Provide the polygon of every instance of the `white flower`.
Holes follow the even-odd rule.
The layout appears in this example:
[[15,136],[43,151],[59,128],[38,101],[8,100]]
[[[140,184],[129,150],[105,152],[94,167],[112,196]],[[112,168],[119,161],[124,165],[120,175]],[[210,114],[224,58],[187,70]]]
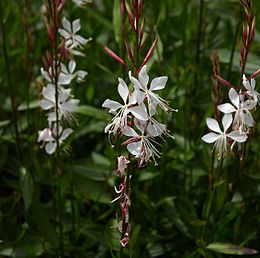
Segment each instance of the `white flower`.
[[[44,79],[49,83],[55,84],[55,80],[53,72],[54,68],[55,70],[55,65],[53,62],[53,67],[49,67],[48,71],[44,70],[43,66],[42,68],[41,66],[41,73]],[[58,76],[58,80],[57,84],[60,85],[69,85],[71,82],[72,78],[71,74],[67,74],[60,72]]]
[[[68,89],[60,88],[58,92],[58,107],[59,119],[62,119],[63,117],[67,120],[71,120],[73,117],[72,113],[75,111],[79,103],[79,99],[71,99],[70,97],[71,89]],[[40,107],[44,110],[48,110],[53,108],[55,109],[56,108],[55,87],[53,84],[48,84],[47,87],[43,87],[42,93],[43,97],[43,99],[39,101],[39,103]],[[51,122],[56,120],[56,115],[55,111],[48,114],[48,121]]]
[[223,131],[220,128],[218,123],[215,119],[211,118],[206,118],[206,123],[209,129],[213,131],[203,136],[201,139],[207,143],[211,143],[215,142],[213,149],[215,149],[218,157],[220,159],[224,156],[227,150],[227,139],[231,139],[237,142],[241,143],[246,141],[247,137],[246,133],[241,132],[238,130],[233,131],[229,133],[227,133],[227,131],[231,125],[232,123],[232,115],[230,114],[225,114],[222,119]]
[[[57,147],[56,137],[57,133],[55,131],[57,130],[55,129],[46,128],[41,131],[38,131],[38,141],[36,142],[43,142],[43,145],[41,146],[45,145],[45,151],[49,154],[53,154],[55,151]],[[63,130],[61,126],[59,126],[59,144],[62,144],[65,139],[73,132],[73,130],[69,128],[67,128]]]
[[141,133],[140,135],[132,128],[128,126],[123,129],[123,134],[131,138],[123,144],[127,144],[127,148],[129,152],[137,158],[139,159],[139,167],[143,166],[146,163],[152,158],[154,161],[156,166],[157,164],[155,157],[160,157],[160,153],[153,144],[159,144],[152,138],[157,135],[150,135],[148,129],[146,132],[146,128],[145,125],[140,123],[136,120],[135,119],[135,124]]
[[103,103],[102,107],[109,108],[109,112],[116,116],[110,121],[112,122],[107,125],[105,129],[105,133],[110,132],[108,133],[114,132],[114,133],[118,131],[118,129],[122,129],[127,126],[127,122],[128,114],[131,113],[135,117],[140,120],[144,121],[148,119],[146,108],[144,104],[136,105],[136,98],[135,93],[131,93],[128,88],[124,80],[120,78],[119,77],[118,91],[123,101],[123,104],[120,104],[119,102],[108,99]]
[[60,34],[65,40],[65,45],[66,49],[70,51],[71,53],[75,55],[84,56],[84,54],[79,51],[75,50],[75,48],[79,48],[82,49],[84,45],[86,45],[89,40],[92,40],[90,39],[86,39],[79,35],[77,35],[77,32],[81,29],[80,20],[81,19],[77,19],[70,23],[65,16],[62,20],[63,29],[61,28],[58,30]]
[[65,64],[61,63],[61,73],[64,77],[67,76],[68,78],[71,77],[71,80],[75,78],[75,77],[77,78],[77,82],[80,83],[84,82],[84,80],[88,73],[86,71],[80,70],[79,70],[75,72],[76,64],[77,63],[73,60],[71,60],[68,65],[68,69]]
[[244,94],[238,94],[235,90],[234,88],[230,88],[229,93],[229,98],[233,105],[229,103],[218,105],[218,109],[222,112],[226,114],[230,113],[235,112],[235,118],[234,116],[233,126],[235,129],[239,129],[241,131],[246,131],[248,127],[252,127],[254,122],[253,118],[249,110],[250,110],[256,106],[256,102],[253,100],[248,100],[244,101]]
[[249,81],[246,77],[244,73],[243,75],[243,84],[247,91],[246,93],[251,97],[255,100],[254,101],[258,102],[259,105],[260,103],[260,96],[259,91],[258,93],[255,89],[256,82],[254,78],[253,78]]
[[129,71],[129,77],[135,88],[138,92],[137,95],[137,99],[138,103],[142,103],[146,97],[148,101],[149,111],[150,112],[155,112],[157,105],[158,105],[165,111],[172,111],[172,110],[169,106],[167,101],[163,100],[159,95],[153,92],[154,91],[160,90],[164,88],[167,82],[168,78],[167,76],[163,76],[154,78],[151,82],[149,89],[148,90],[149,75],[147,74],[146,65],[144,65],[140,71],[138,75],[138,80],[134,77],[131,75],[131,71]]

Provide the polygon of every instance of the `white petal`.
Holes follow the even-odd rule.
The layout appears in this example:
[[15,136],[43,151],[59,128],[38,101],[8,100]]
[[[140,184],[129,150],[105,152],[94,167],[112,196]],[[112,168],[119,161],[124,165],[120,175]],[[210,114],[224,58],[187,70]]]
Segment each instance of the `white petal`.
[[240,104],[239,95],[234,88],[230,88],[229,93],[229,97],[232,103],[235,107],[239,108],[239,102]]
[[81,19],[77,19],[73,21],[72,26],[72,30],[74,34],[80,30],[81,29],[80,20]]
[[65,30],[60,28],[59,30],[58,28],[58,31],[62,37],[64,37],[66,39],[70,38],[70,34],[66,31]]
[[222,123],[224,130],[224,132],[226,132],[232,123],[233,119],[232,114],[225,114],[222,119]]
[[55,106],[55,103],[49,101],[44,99],[43,99],[39,101],[39,105],[43,110],[47,110]]
[[208,128],[215,132],[219,133],[223,133],[222,132],[217,121],[215,119],[211,118],[207,118],[206,121],[206,125],[207,123]]
[[60,140],[63,141],[74,131],[70,128],[65,128],[67,129],[64,129],[60,137]]
[[160,90],[164,88],[168,80],[168,77],[166,76],[162,76],[160,77],[154,78],[151,83],[150,88],[151,91],[156,90]]
[[56,148],[56,146],[57,146],[55,141],[53,142],[49,142],[45,145],[45,149],[47,153],[51,155],[52,154],[55,152]]
[[129,109],[130,112],[138,119],[144,121],[148,120],[148,116],[146,108],[144,104],[142,105],[136,106]]
[[245,75],[244,73],[243,76],[243,86],[249,91],[253,90],[252,89],[250,84],[248,80]]
[[70,75],[71,74],[73,74],[75,70],[76,66],[76,62],[73,60],[71,60],[68,65]]
[[43,97],[55,103],[55,86],[51,84],[48,84],[46,88],[45,86],[42,91]]
[[141,89],[145,90],[141,84],[136,78],[131,75],[131,71],[129,71],[129,78],[130,80],[133,84],[135,88],[135,90],[140,90]]
[[119,94],[123,100],[124,102],[125,104],[127,99],[127,98],[129,94],[129,91],[127,86],[124,80],[120,78],[118,78],[119,83],[118,86],[118,90]]
[[143,89],[147,89],[147,85],[149,81],[149,77],[147,73],[146,65],[144,65],[140,71],[138,75],[139,82],[142,84],[143,88]]
[[242,133],[238,130],[234,131],[233,131],[227,135],[229,137],[235,141],[238,142],[245,142],[247,139],[248,138],[246,134],[244,133]]
[[45,69],[41,67],[40,72],[41,70],[41,73],[45,80],[48,80],[46,81],[51,82],[51,79],[47,71],[43,70]]
[[69,112],[74,112],[76,109],[79,103],[79,100],[77,99],[73,99],[69,100],[70,101],[64,103],[63,105],[62,103],[62,108]]
[[243,108],[250,110],[256,107],[257,103],[257,101],[251,100],[246,100],[243,104]]
[[127,125],[124,129],[123,127],[122,133],[123,131],[123,134],[129,137],[139,137],[139,136],[135,131],[134,129],[128,126]]
[[220,136],[221,135],[211,132],[205,135],[201,138],[204,142],[208,143],[212,143],[216,141]]
[[166,125],[164,124],[162,124],[158,122],[159,123],[153,123],[155,124],[149,123],[147,127],[147,131],[150,136],[156,137],[162,135],[165,131],[166,133]]
[[252,116],[249,112],[249,110],[247,114],[246,112],[244,115],[244,122],[247,126],[252,127],[253,127],[254,123],[253,117]]
[[229,103],[224,103],[226,104],[221,104],[216,107],[222,112],[226,114],[231,113],[236,111],[236,110],[233,105],[232,105]]
[[62,22],[63,28],[69,32],[71,33],[72,31],[71,25],[69,21],[66,17],[63,17]]
[[119,108],[123,106],[122,105],[116,101],[110,100],[111,99],[106,99],[104,103],[103,102],[102,107],[108,108],[113,111],[115,111]]
[[88,40],[83,37],[79,35],[76,35],[75,38],[76,41],[83,45],[87,44]]
[[66,85],[70,84],[72,79],[72,75],[68,74],[60,73],[59,76],[58,80],[58,84],[62,85]]
[[138,156],[140,153],[142,149],[142,145],[141,141],[139,141],[137,142],[129,143],[127,146],[128,151],[132,154],[136,156]]
[[254,90],[255,88],[256,82],[254,78],[252,78],[250,83],[251,85],[251,89]]

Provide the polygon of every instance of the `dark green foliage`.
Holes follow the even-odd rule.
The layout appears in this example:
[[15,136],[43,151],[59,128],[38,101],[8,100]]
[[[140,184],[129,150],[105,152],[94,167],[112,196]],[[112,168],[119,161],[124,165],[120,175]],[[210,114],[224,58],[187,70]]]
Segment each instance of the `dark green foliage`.
[[[158,45],[148,65],[150,76],[168,75],[169,81],[161,96],[170,101],[170,106],[179,110],[170,117],[161,115],[176,138],[162,141],[162,156],[157,167],[151,164],[135,173],[132,186],[132,202],[130,214],[132,228],[130,246],[123,250],[123,257],[143,258],[154,257],[168,258],[173,257],[233,257],[224,254],[237,255],[254,253],[250,248],[260,250],[260,154],[259,144],[260,136],[258,128],[259,111],[253,111],[256,123],[250,140],[246,145],[243,160],[228,154],[223,164],[220,177],[213,186],[216,191],[212,207],[205,207],[205,201],[209,188],[208,179],[211,163],[211,146],[201,141],[201,137],[206,131],[205,117],[213,117],[213,108],[211,100],[212,80],[210,52],[217,49],[220,62],[221,75],[235,85],[239,82],[239,50],[237,43],[241,37],[244,14],[238,1],[217,0],[207,1],[169,0],[159,1],[146,0],[144,10],[147,20],[146,32],[150,45],[158,35]],[[58,231],[58,179],[55,173],[53,157],[47,155],[37,142],[38,131],[44,126],[46,117],[37,104],[43,82],[40,76],[41,59],[48,47],[47,35],[41,8],[44,0],[0,0],[4,24],[11,83],[8,79],[1,32],[0,41],[0,234],[0,257],[58,257],[59,236]],[[120,235],[117,231],[116,206],[110,203],[114,196],[113,187],[117,181],[113,171],[116,167],[116,148],[112,149],[103,130],[110,117],[100,106],[106,98],[114,99],[117,94],[117,77],[121,77],[128,81],[127,74],[122,67],[104,52],[101,45],[106,45],[117,53],[121,54],[118,5],[115,1],[102,0],[84,9],[76,8],[71,1],[66,1],[63,14],[70,19],[81,18],[81,35],[93,38],[85,51],[86,56],[77,62],[77,68],[88,71],[86,82],[81,85],[73,84],[74,95],[82,101],[76,115],[79,126],[74,128],[74,134],[70,138],[71,151],[62,154],[62,165],[61,196],[63,203],[64,242],[65,256],[70,258],[93,257],[119,257],[119,243]],[[260,68],[260,36],[259,32],[260,16],[260,1],[253,1],[256,18],[256,34],[246,69],[247,75]],[[18,145],[13,124],[9,82],[14,90],[14,101],[19,137]],[[203,241],[201,237],[206,222],[202,217],[209,212],[208,224]],[[199,28],[200,6],[203,1],[202,24]],[[225,100],[228,90],[224,86],[223,95]],[[257,79],[256,89],[260,88],[260,80]]]

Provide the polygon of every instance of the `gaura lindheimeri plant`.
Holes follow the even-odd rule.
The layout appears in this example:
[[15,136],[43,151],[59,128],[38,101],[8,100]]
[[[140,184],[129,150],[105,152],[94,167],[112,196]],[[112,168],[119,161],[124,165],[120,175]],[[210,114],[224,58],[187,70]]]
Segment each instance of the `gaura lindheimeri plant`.
[[67,124],[73,122],[74,118],[73,114],[79,104],[79,100],[74,98],[70,85],[75,80],[79,83],[83,82],[87,74],[87,72],[80,70],[76,71],[76,61],[74,56],[85,56],[82,52],[83,47],[90,39],[88,40],[77,34],[81,27],[79,18],[71,22],[64,16],[62,20],[62,28],[60,28],[59,17],[65,1],[57,0],[52,2],[48,1],[46,4],[48,15],[45,19],[50,45],[50,50],[43,59],[44,67],[41,68],[41,72],[42,76],[46,82],[46,86],[42,87],[42,98],[39,102],[40,107],[44,110],[48,111],[47,117],[48,125],[45,129],[39,131],[38,142],[42,142],[42,146],[45,146],[45,151],[49,154],[53,154],[56,150],[58,146],[62,144],[73,131],[72,129],[67,127],[63,128]]
[[208,143],[214,143],[213,149],[219,160],[222,159],[225,155],[227,151],[227,146],[230,146],[230,150],[232,151],[236,143],[238,143],[238,150],[242,150],[241,145],[243,143],[247,140],[252,128],[254,125],[254,120],[252,114],[259,102],[260,94],[255,89],[256,82],[254,78],[260,71],[258,70],[252,74],[248,79],[244,73],[248,55],[251,44],[254,38],[255,20],[251,0],[241,0],[242,3],[245,9],[246,17],[246,23],[243,27],[243,33],[240,54],[240,61],[241,71],[239,83],[237,87],[235,87],[229,82],[222,78],[219,74],[216,63],[214,70],[214,78],[229,88],[228,95],[230,103],[225,103],[221,104],[222,100],[222,95],[217,88],[216,90],[218,98],[218,106],[213,98],[213,103],[215,107],[215,117],[219,119],[219,111],[224,114],[222,121],[224,131],[221,130],[216,120],[211,118],[207,118],[206,122],[209,129],[213,131],[203,136],[202,140]]
[[128,243],[128,234],[130,229],[129,216],[129,207],[131,203],[127,190],[127,178],[131,176],[128,172],[130,167],[136,169],[144,167],[152,160],[157,165],[156,159],[160,157],[158,137],[170,136],[167,129],[166,125],[156,120],[156,116],[159,109],[168,112],[172,111],[167,102],[160,97],[157,91],[163,89],[166,85],[168,77],[164,76],[154,78],[149,85],[149,78],[146,65],[139,71],[138,78],[133,77],[129,70],[129,79],[133,84],[132,92],[124,80],[119,77],[118,92],[123,101],[123,104],[113,100],[107,99],[102,106],[109,109],[109,112],[114,116],[105,129],[106,133],[114,135],[118,134],[122,141],[121,147],[125,146],[128,152],[127,157],[122,155],[118,157],[118,166],[115,172],[116,175],[122,177],[122,181],[119,186],[114,188],[117,196],[112,202],[119,201],[122,211],[122,218],[124,221],[119,222],[119,231],[123,232],[122,225],[127,224],[127,229],[123,237],[120,242],[123,247]]
[[[129,233],[131,229],[129,218],[129,210],[131,203],[131,178],[137,170],[143,168],[152,160],[157,166],[157,160],[160,156],[160,144],[158,140],[165,137],[172,137],[168,131],[166,125],[157,120],[159,109],[166,113],[170,113],[173,109],[169,107],[168,102],[161,98],[158,92],[165,88],[168,78],[167,76],[162,76],[151,79],[149,77],[146,64],[150,58],[156,46],[157,39],[155,39],[142,61],[140,60],[140,54],[147,40],[144,36],[145,24],[145,19],[141,17],[144,4],[144,0],[132,0],[130,5],[124,0],[120,2],[121,20],[121,35],[125,44],[125,53],[127,53],[128,61],[124,57],[120,57],[107,47],[104,47],[105,51],[125,68],[128,70],[128,82],[118,77],[118,93],[121,98],[121,102],[109,99],[105,100],[102,107],[107,108],[113,117],[104,130],[109,136],[109,140],[112,145],[114,139],[120,140],[120,154],[117,159],[118,163],[115,175],[121,178],[121,182],[115,189],[116,196],[110,203],[120,202],[121,215],[117,227],[121,234],[120,243],[121,247],[126,247],[129,241]],[[128,18],[130,30],[134,35],[135,40],[130,44],[125,25],[125,13],[128,13]]]
[[[214,143],[213,148],[211,167],[209,171],[209,190],[203,206],[202,218],[205,223],[202,229],[199,243],[203,250],[205,250],[206,243],[204,243],[204,239],[214,201],[214,196],[216,192],[216,185],[220,183],[220,178],[222,175],[222,167],[223,161],[229,148],[233,152],[237,151],[242,161],[244,149],[243,144],[248,140],[255,123],[253,117],[253,113],[259,102],[259,94],[254,87],[256,83],[254,77],[260,73],[260,69],[255,72],[248,78],[245,74],[245,70],[247,59],[254,36],[255,24],[255,19],[251,0],[240,0],[245,10],[246,22],[243,27],[242,43],[240,47],[240,63],[241,71],[237,86],[234,86],[229,82],[220,76],[220,72],[218,58],[216,52],[212,53],[211,58],[213,65],[213,74],[214,90],[212,96],[215,118],[206,118],[206,124],[211,131],[202,137],[202,140],[207,143]],[[228,93],[229,102],[223,103],[222,87],[219,87],[219,82],[229,88]],[[216,168],[215,167],[215,155],[218,160]],[[222,126],[220,127],[219,122],[221,121]],[[204,251],[206,255],[208,251]]]

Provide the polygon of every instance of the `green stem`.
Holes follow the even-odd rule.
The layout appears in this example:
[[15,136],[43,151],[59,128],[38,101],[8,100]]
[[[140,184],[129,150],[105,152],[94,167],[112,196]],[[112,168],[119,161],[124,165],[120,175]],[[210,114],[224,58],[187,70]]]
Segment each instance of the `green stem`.
[[[203,218],[206,222],[205,226],[203,228],[201,238],[202,242],[204,242],[204,238],[208,227],[210,214],[213,206],[213,203],[216,191],[216,185],[215,185],[219,180],[220,179],[223,162],[223,157],[219,163],[218,161],[217,175],[216,173],[215,178],[212,179],[212,181],[209,186],[208,192],[203,210]],[[212,158],[212,161],[213,165],[211,166],[214,166],[214,162],[215,158]],[[214,153],[213,154],[214,156]],[[212,174],[213,176],[213,173]]]
[[0,0],[0,19],[2,34],[3,52],[4,56],[7,79],[10,97],[11,99],[12,115],[12,119],[14,128],[16,145],[16,149],[19,161],[22,163],[22,155],[20,141],[20,137],[18,127],[17,110],[15,100],[15,95],[14,88],[12,84],[10,71],[9,62],[8,51],[7,49],[6,36],[4,24],[3,18],[4,19],[3,15],[2,6],[2,0]]
[[55,0],[53,5],[54,23],[54,31],[55,35],[54,44],[54,58],[55,66],[54,64],[55,93],[55,99],[56,105],[55,109],[56,117],[56,146],[57,144],[56,151],[56,174],[58,177],[58,194],[59,216],[59,224],[60,246],[60,257],[63,258],[64,256],[64,250],[63,229],[63,206],[61,192],[62,175],[61,171],[60,162],[60,156],[59,135],[59,114],[58,99],[59,95],[58,82],[59,73],[58,54],[58,41],[57,20],[58,16],[56,2]]
[[200,55],[201,44],[202,36],[202,30],[203,18],[204,0],[200,0],[200,6],[199,17],[198,34],[196,46],[196,54],[195,58],[196,64],[195,81],[195,90],[197,89],[199,81],[199,73]]

